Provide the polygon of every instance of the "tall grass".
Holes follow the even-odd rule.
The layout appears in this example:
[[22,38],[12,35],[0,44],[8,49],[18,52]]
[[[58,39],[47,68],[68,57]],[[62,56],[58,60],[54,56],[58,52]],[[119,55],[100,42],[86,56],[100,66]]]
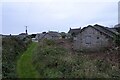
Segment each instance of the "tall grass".
[[44,46],[39,45],[37,48],[35,53],[32,58],[33,64],[36,69],[39,73],[39,74],[41,77],[42,78],[120,78],[120,72],[118,66],[117,68],[116,66],[114,70],[112,64],[109,63],[109,62],[99,59],[95,58],[97,59],[90,59],[89,56],[80,54],[81,53],[75,54],[69,54],[69,51],[68,51],[62,47],[61,47],[58,45],[51,45],[45,44]]
[[23,41],[16,37],[9,36],[9,37],[2,38],[2,78],[17,78],[16,69],[16,63],[18,56],[22,54],[24,50],[25,51],[27,47],[27,46]]

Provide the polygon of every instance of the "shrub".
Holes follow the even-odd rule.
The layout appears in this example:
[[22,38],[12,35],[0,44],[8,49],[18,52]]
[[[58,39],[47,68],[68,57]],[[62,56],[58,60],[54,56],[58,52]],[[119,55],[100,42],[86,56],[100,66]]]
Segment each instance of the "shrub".
[[28,44],[27,43],[25,44],[23,40],[19,39],[20,38],[10,36],[10,37],[3,38],[2,41],[2,77],[5,78],[17,78],[16,69],[16,62],[19,55],[21,55],[21,53],[27,49]]
[[55,41],[47,39],[45,39],[45,43],[50,46],[51,45],[55,45]]
[[69,54],[69,52],[65,49],[62,47],[58,47],[60,46],[55,43],[55,45],[52,44],[52,46],[48,45],[42,46],[41,45],[36,49],[34,54],[33,55],[33,64],[38,72],[39,72],[40,76],[44,78],[113,78],[113,76],[116,78],[120,78],[119,73],[120,73],[119,69],[113,70],[112,71],[112,67],[111,64],[104,60],[99,59],[95,58],[97,59],[91,59],[86,55],[83,53],[84,54],[80,54],[80,52],[77,54]]
[[108,70],[111,70],[111,65],[107,62],[106,62],[103,60],[97,60],[95,66],[96,64],[96,66],[98,70],[98,71],[102,72],[106,72],[106,74]]
[[115,41],[116,45],[120,47],[120,34],[115,37]]

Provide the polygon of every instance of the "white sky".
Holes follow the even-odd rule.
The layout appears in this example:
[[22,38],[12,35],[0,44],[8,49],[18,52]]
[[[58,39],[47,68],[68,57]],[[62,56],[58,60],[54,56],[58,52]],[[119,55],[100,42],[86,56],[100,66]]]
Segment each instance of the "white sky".
[[118,1],[120,0],[2,0],[2,4],[0,4],[0,17],[3,17],[0,19],[1,25],[1,29],[0,33],[5,34],[18,34],[22,32],[25,32],[25,28],[24,26],[28,25],[28,32],[31,33],[39,33],[43,31],[50,31],[48,30],[61,31],[68,32],[69,28],[83,27],[88,25],[91,24],[101,24],[101,25],[110,27],[118,23]]

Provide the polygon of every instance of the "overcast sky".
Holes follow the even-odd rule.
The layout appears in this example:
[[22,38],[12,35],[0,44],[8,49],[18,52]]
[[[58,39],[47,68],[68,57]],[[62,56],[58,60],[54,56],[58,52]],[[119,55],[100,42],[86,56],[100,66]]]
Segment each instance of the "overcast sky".
[[84,27],[88,25],[100,24],[104,26],[112,27],[114,25],[118,23],[118,2],[119,0],[78,0],[2,0],[2,3],[0,3],[0,17],[2,17],[0,20],[1,24],[0,25],[1,27],[2,25],[0,33],[5,34],[19,34],[25,32],[25,26],[28,26],[28,33],[30,34],[35,33],[39,33],[44,31],[48,31],[50,30],[62,32],[63,31],[67,33],[70,27],[73,28]]

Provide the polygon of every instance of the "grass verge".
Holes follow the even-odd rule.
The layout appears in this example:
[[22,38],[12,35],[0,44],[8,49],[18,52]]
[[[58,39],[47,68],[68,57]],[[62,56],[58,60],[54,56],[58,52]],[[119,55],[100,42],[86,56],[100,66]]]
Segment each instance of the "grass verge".
[[39,76],[38,72],[36,71],[32,64],[32,56],[33,52],[37,45],[37,43],[31,43],[27,50],[22,54],[24,55],[21,55],[21,56],[17,62],[17,73],[19,78],[38,78]]

